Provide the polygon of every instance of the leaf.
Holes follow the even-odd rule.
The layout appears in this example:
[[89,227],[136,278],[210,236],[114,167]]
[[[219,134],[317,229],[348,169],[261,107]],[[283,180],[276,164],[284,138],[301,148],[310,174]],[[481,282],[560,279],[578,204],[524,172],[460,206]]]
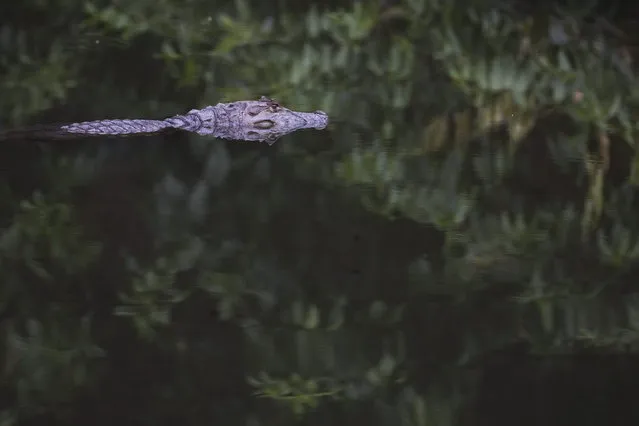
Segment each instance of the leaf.
[[41,264],[41,263],[34,259],[30,258],[29,259],[25,259],[25,263],[28,268],[38,277],[45,280],[49,281],[53,279],[51,275]]
[[321,30],[321,22],[318,13],[316,5],[312,5],[309,12],[306,17],[306,29],[308,33],[311,38],[316,38],[320,34]]
[[477,85],[482,91],[486,91],[490,90],[489,69],[488,65],[485,59],[481,58],[483,59],[479,59],[475,65],[473,78]]
[[301,326],[303,325],[305,320],[304,309],[302,302],[298,300],[297,300],[293,302],[293,303],[291,311],[292,315],[292,320],[293,324],[299,325]]
[[555,324],[554,319],[554,308],[553,304],[551,300],[545,298],[537,299],[537,306],[539,311],[539,315],[541,320],[542,326],[546,333],[550,333],[553,332]]
[[201,222],[204,218],[207,212],[208,208],[208,200],[209,190],[207,182],[204,180],[200,180],[195,186],[192,191],[189,198],[188,203],[188,208],[191,215],[196,222]]
[[615,95],[611,104],[608,110],[607,117],[609,119],[615,117],[619,112],[621,108],[622,103],[621,96],[617,94],[618,95]]
[[426,4],[426,0],[407,0],[407,2],[411,10],[415,16],[421,16],[425,9]]
[[328,321],[328,330],[336,330],[340,328],[344,322],[344,318],[343,305],[340,303],[336,303],[333,307],[329,314]]
[[114,310],[114,315],[117,316],[133,316],[137,315],[137,309],[135,309],[135,307],[128,305],[121,305],[116,307]]
[[175,178],[172,174],[169,174],[163,179],[162,184],[163,189],[166,195],[170,197],[175,198],[183,196],[186,192],[186,185],[181,181]]
[[572,72],[572,66],[566,54],[563,50],[560,50],[558,54],[558,66],[561,71],[566,72]]
[[565,84],[561,80],[555,79],[551,85],[552,95],[552,101],[555,103],[562,103],[567,99],[569,92]]
[[394,358],[387,354],[385,354],[381,360],[380,359],[379,370],[382,376],[387,377],[391,375],[394,370],[396,366],[396,362]]
[[235,308],[233,300],[227,297],[222,299],[218,305],[219,315],[220,315],[220,319],[225,321],[229,320],[233,317]]
[[224,145],[218,144],[213,146],[208,153],[207,160],[203,174],[203,179],[211,185],[214,186],[218,186],[223,183],[231,169],[231,160],[227,149]]
[[257,379],[251,376],[248,376],[246,379],[247,383],[252,386],[258,388],[262,386],[262,383]]
[[371,384],[375,385],[379,385],[382,381],[380,375],[376,369],[372,368],[368,370],[366,374],[366,378]]
[[165,307],[157,307],[151,311],[151,315],[150,318],[154,324],[159,325],[166,325],[170,324],[170,312],[169,308]]
[[316,305],[312,304],[308,309],[304,323],[304,327],[308,329],[313,329],[317,327],[319,323],[320,319],[319,310]]
[[505,62],[501,57],[497,57],[492,61],[490,69],[490,74],[488,80],[488,89],[496,92],[501,90],[509,85],[507,70],[505,68]]
[[428,424],[426,415],[427,413],[426,405],[423,398],[417,395],[413,399],[413,406],[415,422],[414,424],[417,426],[425,426]]
[[371,304],[369,311],[369,314],[371,318],[377,320],[381,319],[383,315],[387,312],[387,308],[386,304],[382,301],[381,300],[377,300]]
[[343,69],[347,67],[350,56],[350,51],[348,45],[342,45],[332,59],[332,67],[339,69]]
[[246,22],[251,20],[251,8],[247,2],[246,0],[235,0],[235,5],[237,12],[238,17],[239,17],[242,22]]

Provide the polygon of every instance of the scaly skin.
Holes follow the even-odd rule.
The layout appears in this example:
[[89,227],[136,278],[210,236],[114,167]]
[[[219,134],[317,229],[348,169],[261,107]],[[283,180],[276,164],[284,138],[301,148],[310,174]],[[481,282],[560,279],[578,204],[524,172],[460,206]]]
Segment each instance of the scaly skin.
[[102,120],[74,123],[60,126],[59,131],[64,134],[85,135],[117,135],[150,134],[173,128],[224,139],[265,142],[271,145],[282,136],[303,129],[324,129],[328,124],[328,116],[322,110],[309,113],[292,111],[265,96],[256,101],[240,101],[228,103],[221,103],[198,110],[194,109],[183,115],[179,115],[162,120],[125,119]]

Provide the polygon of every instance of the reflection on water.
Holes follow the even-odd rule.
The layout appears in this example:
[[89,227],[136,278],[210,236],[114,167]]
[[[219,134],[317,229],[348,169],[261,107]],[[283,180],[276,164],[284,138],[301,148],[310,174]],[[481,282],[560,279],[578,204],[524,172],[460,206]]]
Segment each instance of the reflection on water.
[[[0,326],[3,357],[0,415],[7,424],[87,422],[157,424],[176,419],[188,424],[369,424],[373,425],[542,424],[636,415],[624,399],[633,381],[639,303],[634,291],[639,244],[633,151],[636,98],[623,44],[607,32],[577,20],[527,20],[523,13],[463,8],[435,10],[414,2],[343,2],[343,7],[271,6],[257,2],[220,2],[214,12],[168,1],[160,8],[140,5],[85,6],[83,13],[46,9],[62,30],[30,27],[27,6],[4,6],[15,20],[0,23],[0,43],[6,53],[0,81],[2,128],[116,117],[165,117],[218,102],[270,96],[298,111],[326,110],[332,118],[329,130],[291,133],[273,145],[215,140],[177,132],[118,140],[95,138],[63,142],[14,136],[0,143]],[[114,40],[90,49],[71,46],[84,46],[97,40]],[[561,32],[561,47],[547,41]]]

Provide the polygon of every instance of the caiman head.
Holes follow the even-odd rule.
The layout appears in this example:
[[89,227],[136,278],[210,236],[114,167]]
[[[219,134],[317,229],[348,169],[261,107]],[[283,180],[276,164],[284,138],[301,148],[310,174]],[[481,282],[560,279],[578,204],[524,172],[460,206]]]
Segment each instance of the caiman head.
[[199,114],[203,120],[202,130],[197,133],[208,134],[227,139],[265,142],[271,145],[277,141],[282,136],[301,129],[324,129],[328,124],[328,115],[322,111],[308,112],[296,112],[282,106],[274,100],[264,97],[256,101],[240,101],[228,103],[222,103],[206,108]]

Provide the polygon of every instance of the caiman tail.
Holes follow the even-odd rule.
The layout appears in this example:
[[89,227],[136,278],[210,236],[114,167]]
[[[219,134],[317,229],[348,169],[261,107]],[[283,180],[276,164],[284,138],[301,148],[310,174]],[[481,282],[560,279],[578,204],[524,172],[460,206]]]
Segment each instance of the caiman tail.
[[[0,141],[19,140],[27,140],[31,141],[46,140],[75,140],[95,136],[124,138],[128,136],[142,135],[156,133],[167,130],[168,126],[145,127],[147,128],[133,127],[126,129],[120,128],[116,130],[113,126],[93,126],[92,128],[88,126],[76,127],[82,125],[86,123],[76,123],[72,125],[64,124],[39,125],[20,129],[15,129],[4,131],[0,131]],[[90,122],[95,125],[100,122]],[[147,123],[152,120],[145,120]]]
[[76,139],[87,135],[82,135],[64,132],[60,128],[60,126],[52,125],[40,125],[37,126],[19,129],[15,129],[3,131],[0,131],[0,141],[31,140],[29,141],[48,140],[63,140]]

